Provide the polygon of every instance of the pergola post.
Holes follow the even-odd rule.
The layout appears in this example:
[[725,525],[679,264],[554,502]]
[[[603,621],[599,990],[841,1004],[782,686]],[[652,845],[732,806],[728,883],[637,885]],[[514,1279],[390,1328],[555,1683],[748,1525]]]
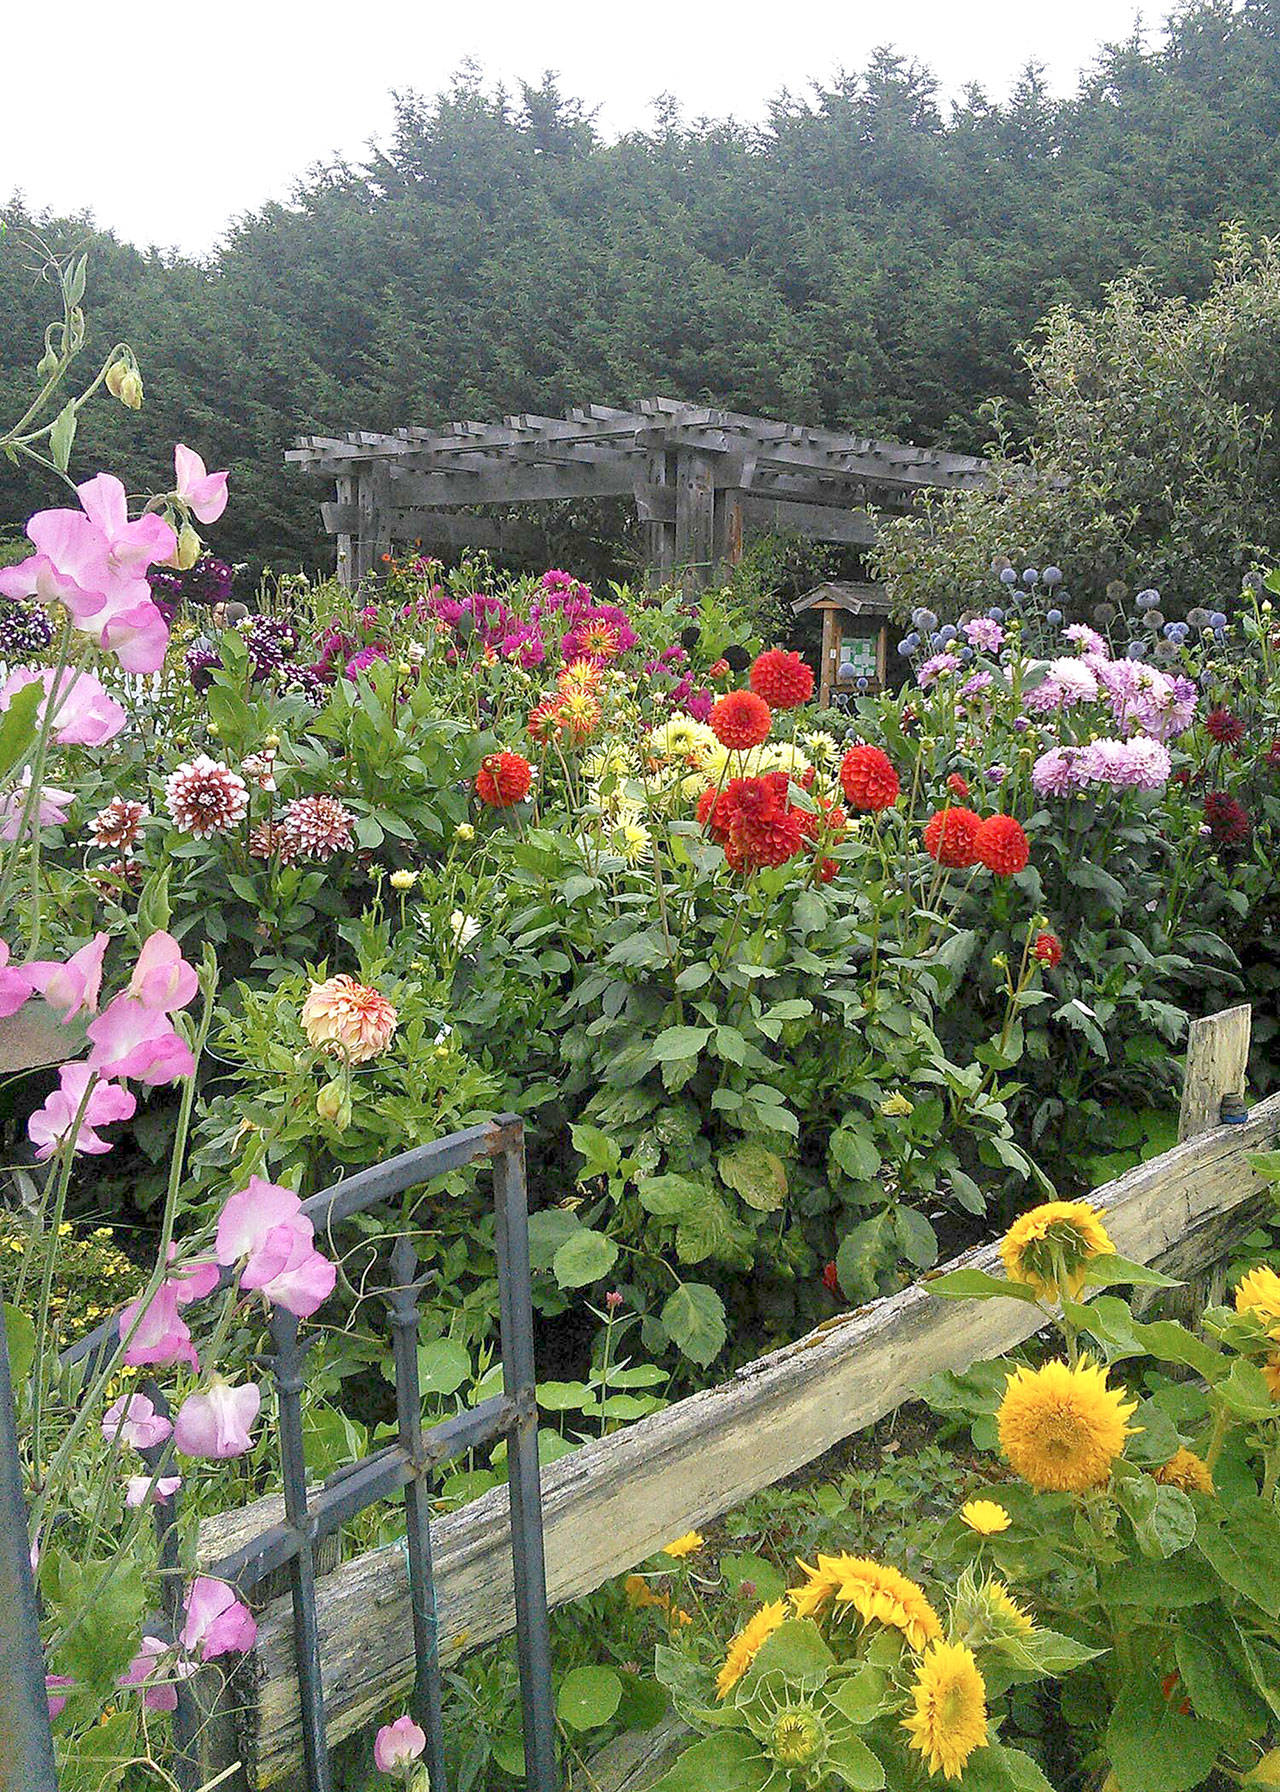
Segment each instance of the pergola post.
[[673,458],[662,452],[654,452],[647,457],[645,464],[645,489],[637,492],[637,505],[644,531],[646,569],[660,585],[668,583],[673,575],[676,562]]
[[741,560],[743,549],[743,516],[742,491],[734,487],[726,487],[716,492],[714,520],[714,559],[717,567],[730,569],[737,566]]
[[[340,584],[349,589],[356,582],[355,565],[355,548],[357,539],[348,528],[336,531],[336,575]],[[356,481],[350,476],[339,476],[335,483],[336,505],[348,513],[356,499]]]
[[714,557],[714,523],[715,501],[713,455],[699,450],[680,449],[676,456],[675,558],[678,565],[695,589],[708,584]]

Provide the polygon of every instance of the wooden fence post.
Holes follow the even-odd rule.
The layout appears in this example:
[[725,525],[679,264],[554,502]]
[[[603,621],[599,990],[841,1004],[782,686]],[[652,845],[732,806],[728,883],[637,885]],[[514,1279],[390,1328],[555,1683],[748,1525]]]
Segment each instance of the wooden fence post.
[[1184,1083],[1179,1119],[1178,1138],[1180,1143],[1218,1125],[1223,1096],[1244,1092],[1251,1031],[1251,1006],[1246,1002],[1190,1023]]

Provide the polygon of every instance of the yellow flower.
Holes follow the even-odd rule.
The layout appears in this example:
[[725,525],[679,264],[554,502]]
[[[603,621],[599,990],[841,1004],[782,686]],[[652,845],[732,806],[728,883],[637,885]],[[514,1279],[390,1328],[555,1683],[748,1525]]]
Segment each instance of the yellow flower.
[[390,886],[397,891],[406,892],[412,889],[416,882],[416,873],[407,869],[400,869],[393,873],[389,880]]
[[994,1578],[987,1580],[982,1589],[982,1596],[992,1617],[1004,1623],[999,1627],[1024,1636],[1034,1629],[1033,1619],[1011,1596],[1003,1583]]
[[695,1552],[703,1546],[705,1540],[701,1534],[696,1531],[689,1531],[665,1546],[661,1553],[674,1558],[680,1559]]
[[1105,1369],[1083,1358],[1075,1368],[1054,1360],[1035,1370],[1019,1365],[1009,1375],[996,1418],[1001,1449],[1017,1473],[1037,1491],[1084,1491],[1104,1483],[1131,1430],[1125,1421],[1136,1409],[1136,1402],[1125,1400],[1127,1390],[1107,1388]]
[[475,838],[475,829],[472,824],[464,822],[457,824],[454,830],[454,837],[460,841],[469,842]]
[[612,833],[612,844],[621,857],[630,865],[636,865],[649,856],[652,843],[650,831],[639,822],[631,819],[623,819]]
[[1012,1521],[1006,1509],[997,1502],[981,1499],[968,1501],[961,1509],[960,1516],[971,1529],[982,1536],[994,1535],[1008,1529]]
[[641,1610],[654,1607],[666,1610],[670,1603],[668,1594],[652,1592],[647,1582],[641,1575],[631,1574],[624,1578],[623,1586],[626,1597],[633,1609]]
[[1235,1307],[1238,1314],[1250,1314],[1274,1337],[1280,1338],[1280,1275],[1270,1268],[1259,1267],[1248,1272],[1235,1289]]
[[1093,1257],[1114,1252],[1114,1247],[1095,1209],[1086,1201],[1044,1203],[1019,1217],[1009,1229],[999,1246],[1009,1280],[1029,1285],[1042,1300],[1054,1303],[1061,1295],[1056,1281],[1059,1270],[1065,1275],[1067,1296],[1077,1300],[1083,1287],[1087,1264]]
[[900,1092],[896,1091],[880,1103],[879,1110],[882,1115],[888,1117],[906,1117],[914,1112],[914,1104]]
[[1262,1372],[1270,1390],[1273,1399],[1280,1403],[1280,1353],[1270,1355],[1261,1366]]
[[924,1654],[911,1694],[915,1709],[913,1715],[903,1720],[903,1727],[910,1733],[910,1747],[923,1756],[931,1774],[942,1773],[947,1780],[958,1780],[970,1755],[988,1741],[985,1682],[973,1654],[965,1645],[935,1641]]
[[650,752],[659,757],[703,764],[709,750],[717,744],[715,735],[709,727],[684,714],[679,713],[650,732],[647,745]]
[[901,1631],[913,1649],[922,1649],[926,1643],[941,1636],[942,1625],[920,1586],[894,1568],[866,1558],[845,1558],[844,1576],[835,1594],[836,1605],[851,1605],[865,1623],[878,1622]]
[[1206,1462],[1194,1452],[1180,1447],[1171,1459],[1155,1471],[1154,1478],[1157,1482],[1177,1487],[1188,1493],[1195,1491],[1207,1495],[1213,1495],[1215,1490],[1212,1474]]
[[679,1607],[672,1607],[669,1614],[669,1623],[672,1630],[692,1625],[692,1617],[687,1611]]
[[789,1617],[786,1599],[779,1599],[758,1609],[743,1628],[731,1639],[725,1660],[716,1678],[717,1698],[723,1699],[746,1672],[763,1643]]

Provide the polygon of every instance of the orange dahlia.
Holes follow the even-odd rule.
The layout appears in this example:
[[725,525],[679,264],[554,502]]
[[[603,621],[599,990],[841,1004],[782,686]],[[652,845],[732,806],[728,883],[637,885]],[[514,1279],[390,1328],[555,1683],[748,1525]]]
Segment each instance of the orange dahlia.
[[730,749],[745,751],[763,743],[770,733],[772,716],[768,703],[754,691],[737,689],[717,700],[710,711],[709,725],[722,745]]
[[934,860],[947,868],[962,869],[974,865],[978,860],[977,840],[982,824],[981,818],[970,809],[957,807],[935,812],[926,824],[923,837],[925,849]]
[[996,875],[1007,876],[1019,872],[1027,865],[1029,858],[1029,843],[1021,824],[1013,817],[998,814],[987,818],[979,828],[976,840],[977,857]]
[[749,676],[750,687],[773,709],[790,709],[800,706],[812,697],[814,686],[814,673],[798,654],[779,649],[772,649],[759,655],[751,666]]
[[532,782],[532,767],[524,757],[515,753],[503,751],[487,755],[483,761],[475,782],[477,793],[486,805],[497,808],[511,807],[521,801],[528,795]]
[[313,986],[302,1006],[300,1018],[310,1045],[346,1056],[350,1063],[363,1063],[380,1054],[389,1045],[398,1024],[397,1010],[379,991],[359,983],[347,975],[337,975]]
[[853,746],[846,754],[840,768],[840,782],[845,798],[854,809],[877,812],[890,808],[895,803],[901,790],[898,775],[887,755],[877,747],[862,744]]

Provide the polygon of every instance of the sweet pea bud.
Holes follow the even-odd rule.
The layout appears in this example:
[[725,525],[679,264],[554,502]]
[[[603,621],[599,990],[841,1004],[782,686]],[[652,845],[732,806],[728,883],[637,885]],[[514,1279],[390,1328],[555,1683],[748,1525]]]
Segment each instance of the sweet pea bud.
[[119,400],[124,377],[128,369],[128,363],[125,359],[121,358],[113,362],[106,372],[105,379],[105,384],[109,393]]
[[114,363],[107,373],[105,382],[109,391],[127,408],[137,410],[142,407],[143,389],[141,376],[135,364],[128,360],[121,358]]
[[317,1094],[315,1105],[318,1117],[342,1131],[350,1125],[352,1111],[349,1093],[340,1080],[334,1080],[323,1087]]
[[49,379],[58,367],[58,356],[50,346],[37,364],[36,373],[36,378],[42,381]]
[[174,557],[177,568],[182,571],[188,570],[196,564],[203,550],[203,544],[199,535],[189,523],[185,523],[179,533]]

